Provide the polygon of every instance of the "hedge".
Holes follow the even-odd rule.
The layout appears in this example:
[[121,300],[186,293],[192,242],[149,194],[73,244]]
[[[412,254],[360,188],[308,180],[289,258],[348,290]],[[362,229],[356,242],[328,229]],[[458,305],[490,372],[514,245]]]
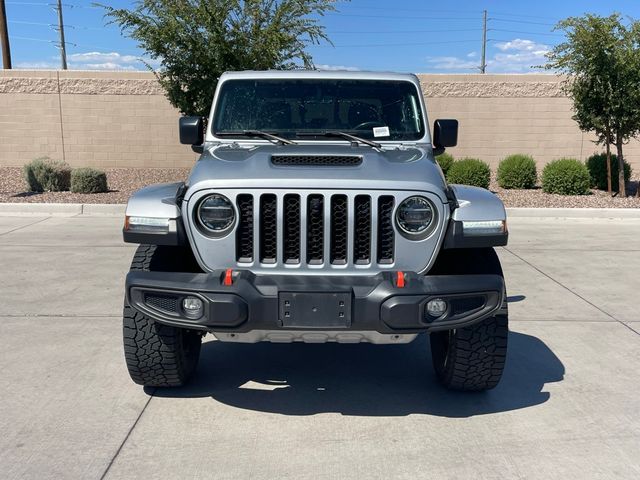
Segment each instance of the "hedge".
[[[600,154],[595,154],[588,158],[585,163],[589,171],[591,182],[591,186],[599,189],[600,190],[608,190],[607,179],[606,154],[602,153]],[[619,187],[619,171],[617,155],[613,154],[611,156],[611,166],[612,188],[613,191],[618,191]],[[626,182],[628,182],[631,176],[632,170],[630,165],[624,160],[624,177]]]
[[454,161],[448,171],[447,176],[448,182],[475,186],[487,189],[489,188],[491,173],[489,165],[479,159],[469,158]]
[[509,189],[531,189],[535,187],[537,179],[537,171],[535,161],[531,156],[519,154],[515,154],[507,157],[500,162],[497,172],[497,182],[502,188]]
[[544,192],[565,195],[584,195],[589,193],[590,181],[589,173],[586,166],[578,160],[569,158],[563,158],[551,162],[544,167],[542,175],[542,187]]
[[108,188],[106,174],[102,171],[91,168],[79,168],[73,170],[71,174],[71,191],[74,193],[84,193],[88,194],[93,193],[103,193],[108,191]]
[[47,191],[51,192],[68,191],[70,187],[71,168],[64,162],[51,160],[49,157],[43,157],[34,160],[24,166],[24,175],[30,191],[37,192],[43,192]]
[[446,176],[450,168],[454,161],[454,157],[450,154],[447,153],[443,153],[435,157],[436,160],[444,174]]

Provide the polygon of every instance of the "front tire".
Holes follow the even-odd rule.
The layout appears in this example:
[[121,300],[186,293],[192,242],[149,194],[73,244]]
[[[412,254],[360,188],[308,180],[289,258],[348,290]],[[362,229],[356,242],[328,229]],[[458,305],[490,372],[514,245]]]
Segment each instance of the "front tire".
[[[491,389],[498,385],[504,369],[507,351],[508,333],[508,314],[505,294],[505,302],[497,313],[473,325],[452,330],[430,333],[430,340],[433,365],[439,381],[449,389],[466,391],[481,391]],[[499,260],[494,249],[444,250],[434,268],[436,273],[457,275],[472,274],[491,274],[503,276]]]
[[[132,308],[125,299],[123,315],[123,336],[126,365],[132,379],[135,383],[150,387],[174,387],[184,385],[189,379],[197,366],[201,347],[201,333],[156,323],[154,320]],[[190,264],[189,252],[173,247],[142,245],[137,248],[130,271],[177,271]]]

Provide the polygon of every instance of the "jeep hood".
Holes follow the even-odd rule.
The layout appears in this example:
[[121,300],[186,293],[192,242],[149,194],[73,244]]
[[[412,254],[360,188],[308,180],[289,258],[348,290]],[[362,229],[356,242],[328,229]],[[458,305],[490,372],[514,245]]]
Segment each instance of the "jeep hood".
[[[448,202],[445,193],[446,184],[440,169],[432,160],[431,145],[391,147],[379,150],[370,147],[314,143],[300,145],[253,145],[225,144],[208,147],[194,167],[187,183],[188,188],[186,200],[195,192],[205,189],[237,188],[318,189],[407,190],[432,192],[440,197],[444,203]],[[356,156],[362,157],[362,163],[354,166],[327,166],[273,165],[271,155]]]

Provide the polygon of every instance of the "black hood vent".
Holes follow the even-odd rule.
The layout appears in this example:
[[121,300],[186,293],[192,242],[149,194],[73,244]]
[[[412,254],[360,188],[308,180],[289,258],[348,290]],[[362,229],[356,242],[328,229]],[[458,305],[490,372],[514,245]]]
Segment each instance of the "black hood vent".
[[359,166],[362,162],[362,157],[358,156],[316,155],[272,155],[271,160],[274,165],[283,166]]

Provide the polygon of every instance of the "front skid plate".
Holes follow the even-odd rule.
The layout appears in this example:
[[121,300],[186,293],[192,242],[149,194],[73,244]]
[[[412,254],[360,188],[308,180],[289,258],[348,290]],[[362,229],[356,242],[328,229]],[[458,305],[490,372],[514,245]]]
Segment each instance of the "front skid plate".
[[277,331],[267,330],[254,330],[245,333],[225,332],[212,332],[215,337],[220,341],[226,342],[249,343],[255,343],[265,341],[275,343],[290,343],[294,342],[315,343],[322,343],[333,342],[342,343],[403,344],[412,342],[419,334],[384,334],[373,331],[327,331],[281,330]]

